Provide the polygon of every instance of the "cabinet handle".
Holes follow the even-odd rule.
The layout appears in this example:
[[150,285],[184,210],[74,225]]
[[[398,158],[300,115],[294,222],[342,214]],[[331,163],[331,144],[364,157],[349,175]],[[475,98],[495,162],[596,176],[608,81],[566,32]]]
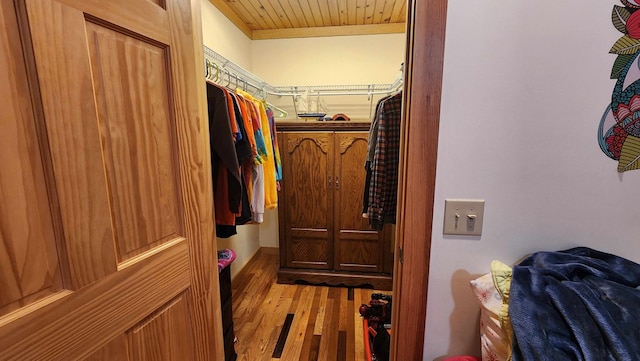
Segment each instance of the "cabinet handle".
[[332,189],[332,183],[333,185],[332,178],[330,175],[328,178],[328,189]]
[[335,189],[338,190],[340,189],[339,177],[336,176],[335,183]]

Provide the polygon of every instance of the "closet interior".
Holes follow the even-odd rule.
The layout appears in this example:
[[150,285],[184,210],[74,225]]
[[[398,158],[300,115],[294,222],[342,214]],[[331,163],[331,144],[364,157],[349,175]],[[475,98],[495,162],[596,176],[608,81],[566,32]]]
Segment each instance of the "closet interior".
[[[216,207],[216,228],[218,238],[228,238],[237,234],[235,225],[263,223],[264,210],[278,208],[280,263],[277,282],[286,283],[305,282],[322,284],[371,287],[391,291],[393,259],[393,228],[394,224],[398,167],[399,131],[402,95],[402,72],[392,83],[384,84],[327,85],[307,86],[298,85],[274,86],[204,45],[205,63],[205,77],[207,82]],[[330,118],[318,108],[326,96],[348,98],[354,96],[367,97],[370,119],[353,119],[340,111]],[[316,108],[301,113],[298,107],[304,97],[315,99]],[[282,108],[293,108],[293,112]]]
[[[220,205],[223,213],[236,214],[236,224],[217,224],[218,249],[229,249],[238,256],[230,266],[234,287],[223,285],[227,278],[221,280],[221,288],[247,293],[248,282],[260,289],[272,287],[261,283],[264,277],[250,260],[261,259],[264,265],[265,254],[278,256],[273,282],[278,284],[309,285],[334,288],[379,290],[391,294],[393,279],[395,217],[403,79],[404,33],[287,39],[251,40],[251,58],[216,45],[216,36],[207,43],[207,28],[205,24],[203,48],[207,88],[228,100],[215,102],[209,99],[209,110],[217,222]],[[223,311],[245,320],[248,307],[257,307],[256,302],[241,301],[242,297],[253,297],[257,293],[233,295],[233,312],[223,307]],[[228,166],[217,161],[224,155],[215,149],[214,138],[226,136],[229,149],[238,151],[237,163],[230,160]],[[225,105],[229,126],[217,127],[212,117]],[[241,184],[240,195],[231,196],[220,185]],[[256,199],[258,187],[264,187],[266,195],[275,193],[277,201]],[[247,334],[245,325],[238,333],[242,343]],[[248,138],[252,151],[241,149]],[[357,307],[351,298],[350,307],[357,317]],[[264,151],[260,151],[261,138],[265,140]],[[249,217],[237,216],[248,209]],[[229,198],[235,201],[229,209]],[[234,132],[234,122],[240,130]],[[246,272],[253,276],[247,281]],[[243,158],[239,154],[251,154]]]

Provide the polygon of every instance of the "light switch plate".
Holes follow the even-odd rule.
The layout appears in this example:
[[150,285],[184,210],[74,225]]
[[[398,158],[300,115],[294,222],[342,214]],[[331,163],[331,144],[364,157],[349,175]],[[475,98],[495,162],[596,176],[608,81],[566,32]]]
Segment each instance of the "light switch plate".
[[445,200],[444,227],[443,233],[446,235],[459,235],[480,236],[482,232],[483,219],[484,213],[484,200],[450,199]]

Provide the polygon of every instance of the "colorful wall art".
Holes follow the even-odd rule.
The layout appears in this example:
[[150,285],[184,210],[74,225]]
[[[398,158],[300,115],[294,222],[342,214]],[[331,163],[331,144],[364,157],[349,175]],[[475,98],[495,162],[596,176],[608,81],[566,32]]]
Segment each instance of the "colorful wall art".
[[598,132],[598,138],[600,147],[607,156],[618,161],[617,172],[640,169],[640,29],[640,3],[632,0],[620,0],[624,6],[614,5],[612,12],[612,20],[614,28],[623,34],[615,43],[609,52],[617,55],[610,75],[611,79],[616,79],[610,104],[606,109],[601,119]]

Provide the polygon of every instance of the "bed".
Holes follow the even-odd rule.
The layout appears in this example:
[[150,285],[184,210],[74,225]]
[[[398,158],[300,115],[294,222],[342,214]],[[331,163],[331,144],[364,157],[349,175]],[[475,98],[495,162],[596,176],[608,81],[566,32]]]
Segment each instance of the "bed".
[[498,261],[491,262],[491,272],[471,281],[471,287],[481,307],[480,332],[483,361],[514,360],[548,360],[552,361],[577,360],[601,361],[608,360],[630,361],[640,359],[640,265],[625,258],[584,247],[579,247],[557,252],[536,252],[512,267]]

